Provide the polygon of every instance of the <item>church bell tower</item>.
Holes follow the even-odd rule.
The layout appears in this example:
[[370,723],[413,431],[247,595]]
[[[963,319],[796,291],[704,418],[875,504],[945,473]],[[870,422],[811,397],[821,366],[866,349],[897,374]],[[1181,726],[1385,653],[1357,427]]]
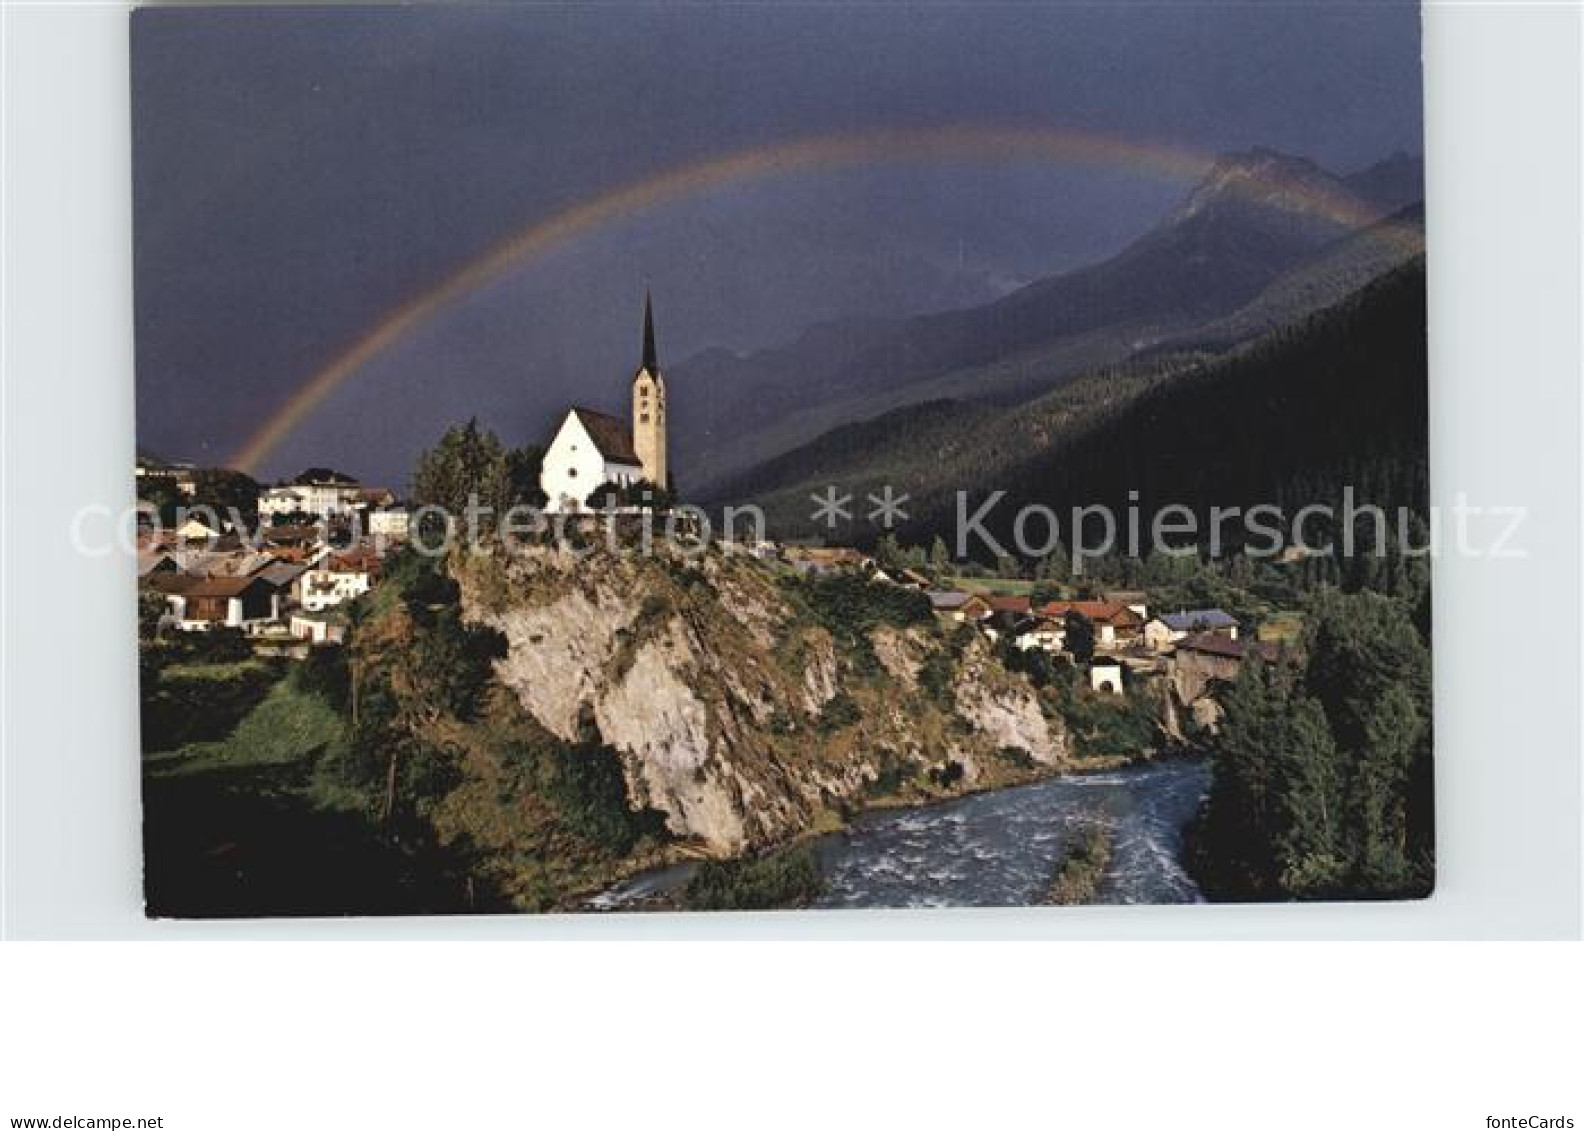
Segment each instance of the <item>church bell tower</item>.
[[632,430],[634,449],[641,463],[645,478],[662,490],[668,488],[666,413],[666,396],[664,380],[658,364],[650,296],[646,293],[644,315],[642,362],[633,378],[632,395]]

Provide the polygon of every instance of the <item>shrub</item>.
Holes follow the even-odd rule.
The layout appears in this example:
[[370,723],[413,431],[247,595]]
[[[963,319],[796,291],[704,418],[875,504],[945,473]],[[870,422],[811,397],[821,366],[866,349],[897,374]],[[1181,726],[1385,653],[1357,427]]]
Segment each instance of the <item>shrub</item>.
[[141,699],[142,738],[144,751],[162,751],[193,741],[209,741],[224,738],[250,710],[260,702],[279,678],[279,669],[272,664],[250,661],[239,664],[165,667],[143,692]]
[[480,696],[493,678],[493,660],[506,656],[507,648],[505,636],[486,626],[464,624],[458,609],[446,608],[436,613],[427,629],[420,631],[413,649],[414,674],[417,683],[431,703],[463,720],[473,717]]
[[1153,747],[1159,739],[1159,727],[1154,704],[1145,693],[1134,692],[1118,695],[1081,690],[1061,698],[1059,709],[1070,730],[1076,737],[1081,754],[1133,754]]
[[954,664],[950,655],[944,650],[933,650],[922,661],[918,673],[919,686],[931,700],[948,711],[955,707]]
[[569,745],[547,737],[541,745],[517,744],[509,753],[523,771],[529,787],[556,809],[563,823],[575,834],[620,856],[629,853],[644,836],[662,840],[666,835],[664,813],[651,808],[634,810],[617,751],[594,740]]
[[881,765],[875,776],[866,783],[864,789],[865,795],[871,798],[885,797],[899,793],[907,776],[908,770],[891,751],[884,752]]
[[1071,670],[1071,663],[1065,656],[1057,657],[1041,648],[1022,649],[1013,644],[1010,639],[1002,638],[997,647],[997,654],[1001,664],[1010,671],[1023,673],[1036,688],[1048,687],[1065,678],[1070,682],[1070,673],[1058,673],[1058,660]]
[[328,644],[311,648],[306,658],[294,667],[291,678],[294,686],[307,693],[320,695],[338,711],[346,711],[350,696],[350,677],[345,648],[338,644]]
[[164,661],[198,664],[235,664],[250,659],[253,655],[252,646],[241,629],[226,627],[216,627],[207,631],[191,632],[175,632],[168,635],[157,651]]
[[816,899],[823,889],[823,879],[816,855],[811,847],[801,846],[777,852],[733,860],[704,862],[687,885],[683,895],[688,908],[696,910],[759,910],[806,907]]
[[932,768],[929,773],[930,779],[938,786],[945,788],[952,788],[961,782],[966,774],[963,764],[955,760],[948,760],[944,765]]
[[1112,856],[1114,834],[1110,829],[1100,826],[1093,826],[1083,832],[1079,840],[1068,849],[1046,892],[1046,903],[1060,905],[1090,904],[1098,894]]
[[933,612],[928,598],[914,590],[870,580],[854,573],[792,578],[788,583],[803,600],[818,621],[839,638],[848,641],[864,636],[871,629],[882,624],[903,628],[933,622]]
[[1031,771],[1037,769],[1039,764],[1029,751],[1024,748],[1015,746],[1003,746],[996,751],[996,755],[1001,761],[1018,770]]
[[823,707],[818,722],[819,730],[828,733],[857,723],[861,717],[861,713],[856,703],[846,692],[838,692]]

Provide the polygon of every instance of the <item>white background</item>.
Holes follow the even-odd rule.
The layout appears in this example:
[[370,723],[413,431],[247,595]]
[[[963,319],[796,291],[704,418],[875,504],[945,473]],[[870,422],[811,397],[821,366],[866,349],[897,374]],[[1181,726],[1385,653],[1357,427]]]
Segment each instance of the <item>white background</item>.
[[[1578,947],[1079,945],[1062,947],[694,946],[238,945],[219,947],[12,945],[0,949],[0,1116],[163,1116],[169,1128],[532,1126],[841,1127],[1487,1127],[1486,1117],[1565,1116],[1584,1124]],[[1438,562],[1435,631],[1441,888],[1425,903],[1364,906],[214,924],[146,923],[140,910],[131,562],[71,555],[65,518],[82,505],[130,503],[132,392],[125,13],[118,5],[4,5],[4,310],[3,847],[0,933],[13,938],[1030,937],[1576,937],[1579,933],[1580,12],[1573,6],[1433,6],[1425,12],[1435,501],[1529,506],[1521,560]]]

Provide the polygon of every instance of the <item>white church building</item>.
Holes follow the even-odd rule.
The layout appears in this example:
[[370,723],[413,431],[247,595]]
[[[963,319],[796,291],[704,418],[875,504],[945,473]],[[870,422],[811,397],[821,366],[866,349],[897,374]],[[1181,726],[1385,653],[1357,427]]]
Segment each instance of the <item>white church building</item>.
[[550,512],[571,512],[587,508],[590,495],[607,483],[626,488],[642,481],[662,488],[668,486],[665,383],[657,361],[651,301],[645,297],[642,361],[632,379],[630,420],[582,407],[570,408],[545,453],[539,480]]

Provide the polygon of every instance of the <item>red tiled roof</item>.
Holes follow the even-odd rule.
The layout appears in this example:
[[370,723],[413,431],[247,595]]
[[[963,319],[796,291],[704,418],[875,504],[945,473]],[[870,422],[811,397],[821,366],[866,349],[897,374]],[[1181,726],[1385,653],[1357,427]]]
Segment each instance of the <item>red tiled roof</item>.
[[1063,618],[1069,611],[1076,612],[1093,622],[1110,624],[1114,627],[1135,626],[1143,622],[1137,613],[1124,605],[1110,602],[1090,600],[1073,601],[1051,601],[1040,607],[1039,614],[1054,618]]
[[1030,611],[1030,598],[1026,595],[994,595],[989,598],[989,604],[993,611],[1022,614]]
[[322,568],[331,572],[377,572],[380,566],[380,560],[377,554],[365,546],[330,555],[323,564]]

